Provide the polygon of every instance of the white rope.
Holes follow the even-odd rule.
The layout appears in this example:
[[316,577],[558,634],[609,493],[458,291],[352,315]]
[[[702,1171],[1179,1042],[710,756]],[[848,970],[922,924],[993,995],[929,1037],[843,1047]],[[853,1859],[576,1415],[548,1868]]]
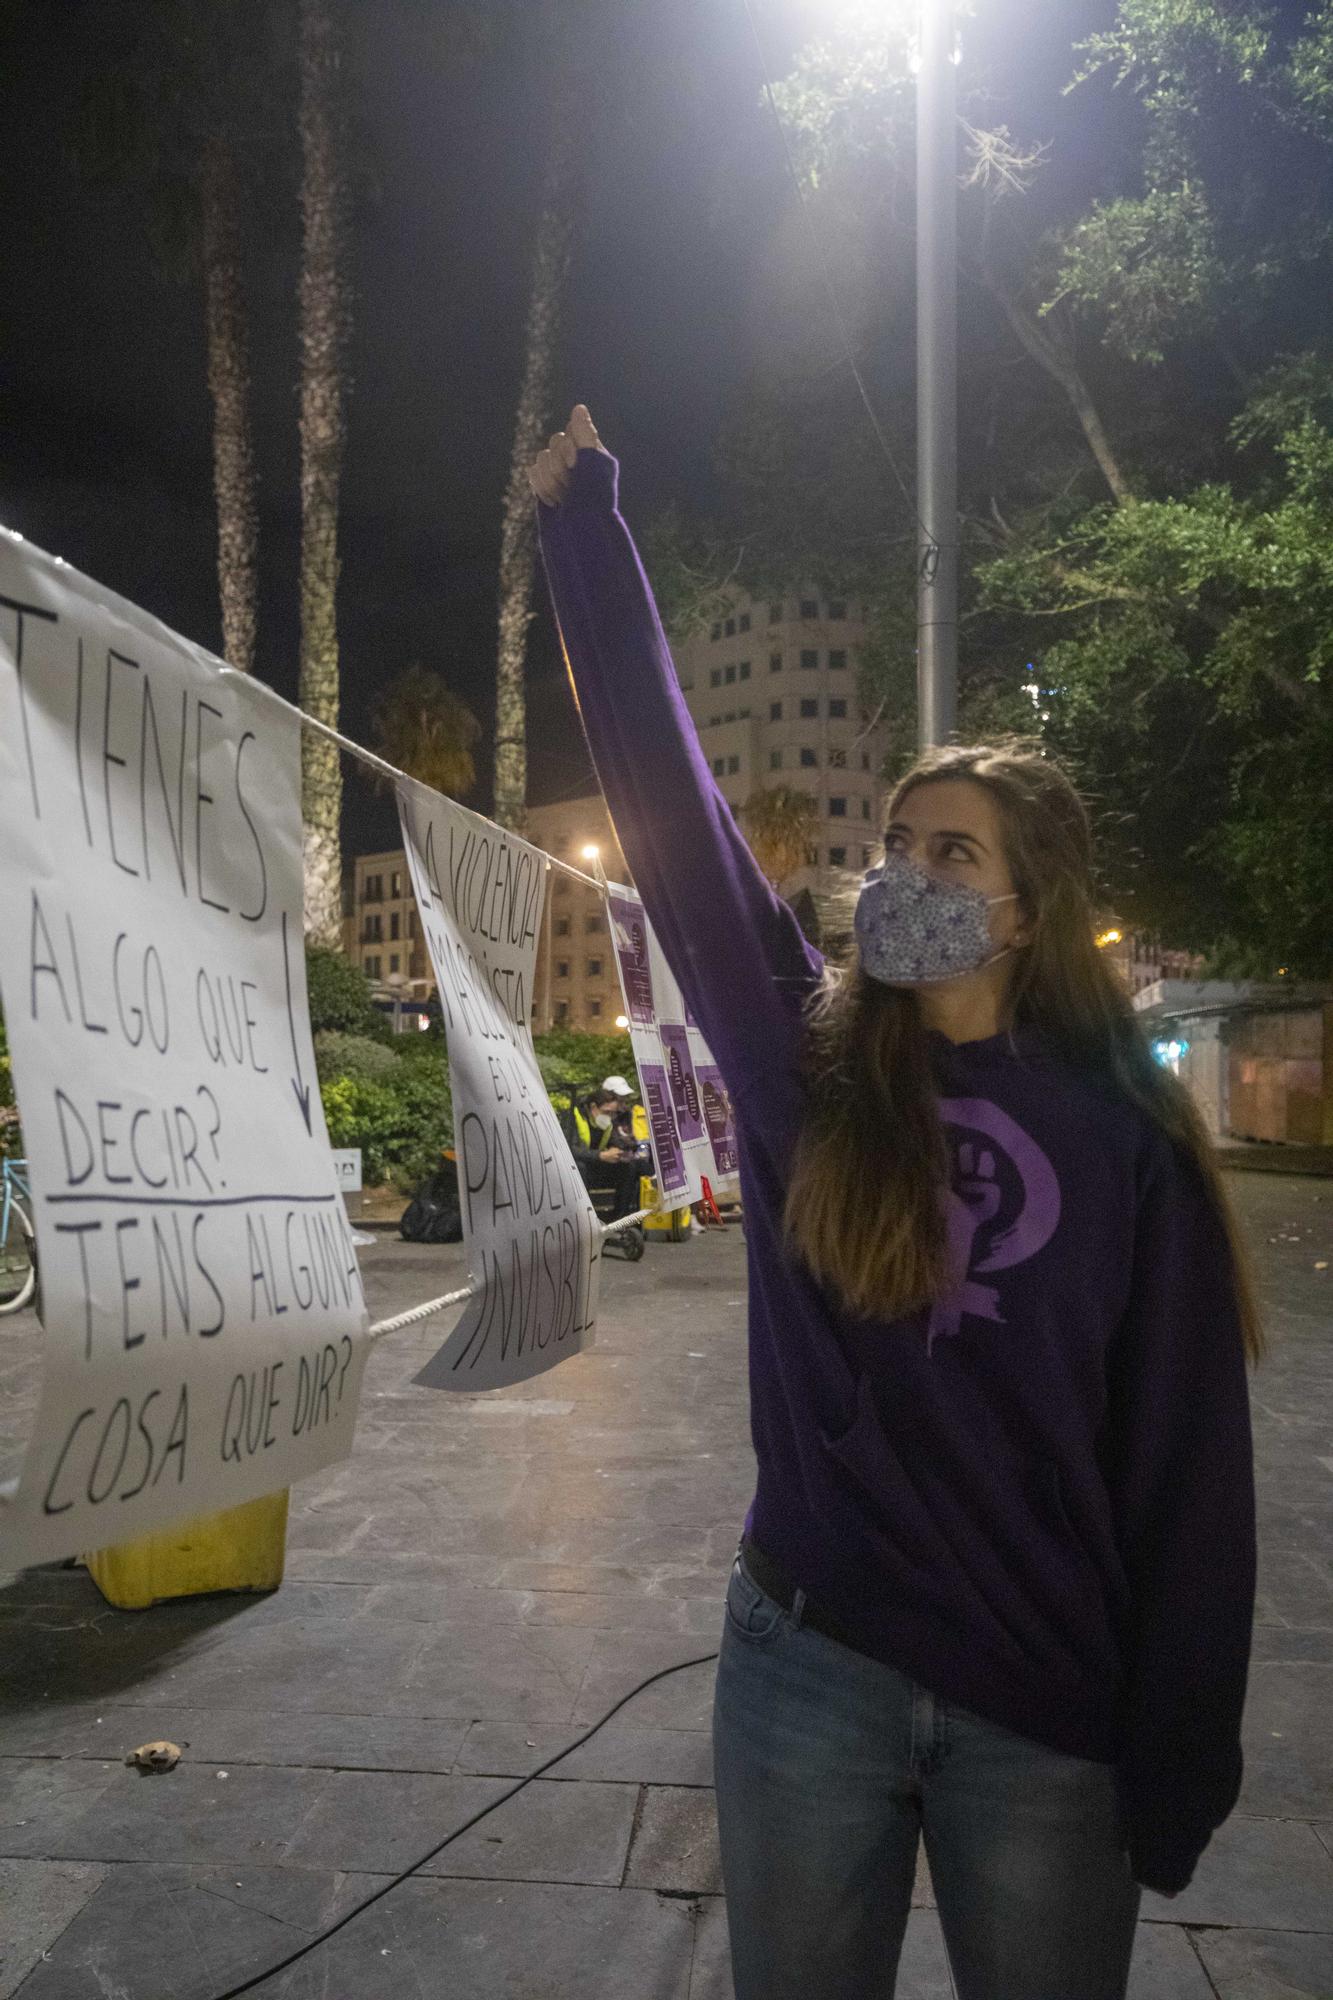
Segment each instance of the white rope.
[[463,1288],[371,1325],[369,1329],[369,1337],[374,1341],[406,1326],[425,1319],[452,1305],[460,1303],[472,1296],[474,1287],[470,1285]]
[[[428,1318],[449,1307],[463,1302],[474,1295],[476,1286],[470,1285],[373,1324],[369,1328],[370,1340],[376,1341],[388,1334]],[[654,1211],[645,1209],[608,1225],[600,1225],[602,1240],[641,1222]]]
[[[224,675],[243,679],[266,698],[297,718],[300,723],[335,744],[348,755],[393,781],[414,782],[407,774],[325,723],[311,716],[279,694],[268,683],[225,665],[220,669]],[[548,866],[558,868],[571,877],[605,896],[606,884],[539,848]],[[450,799],[450,804],[485,827],[502,832],[493,822]]]

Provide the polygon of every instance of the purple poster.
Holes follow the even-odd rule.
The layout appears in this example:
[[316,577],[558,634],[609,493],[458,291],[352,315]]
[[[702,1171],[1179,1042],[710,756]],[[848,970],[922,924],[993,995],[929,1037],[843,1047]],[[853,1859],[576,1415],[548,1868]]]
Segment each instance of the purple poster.
[[687,1143],[703,1139],[704,1130],[698,1085],[685,1027],[670,1023],[659,1023],[658,1030],[667,1063],[667,1073],[681,1139]]
[[699,1065],[696,1071],[700,1088],[703,1111],[719,1177],[738,1172],[738,1158],[731,1104],[720,1073],[715,1067]]
[[642,1082],[660,1190],[665,1197],[683,1190],[688,1184],[684,1161],[679,1142],[665,1073],[660,1066],[639,1063],[639,1074]]
[[651,1028],[654,1024],[655,1014],[646,919],[641,904],[612,895],[608,895],[608,904],[629,1018],[634,1026]]

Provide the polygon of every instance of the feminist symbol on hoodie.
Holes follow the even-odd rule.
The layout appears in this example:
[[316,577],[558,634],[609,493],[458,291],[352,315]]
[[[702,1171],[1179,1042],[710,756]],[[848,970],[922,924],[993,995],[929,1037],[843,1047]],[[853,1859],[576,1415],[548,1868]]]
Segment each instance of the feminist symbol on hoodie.
[[1023,1128],[988,1099],[941,1099],[940,1110],[954,1159],[953,1185],[945,1196],[949,1254],[956,1288],[931,1308],[926,1347],[930,1355],[936,1336],[957,1336],[964,1315],[1004,1323],[997,1288],[977,1282],[978,1278],[1025,1262],[1048,1244],[1059,1223],[1061,1204],[1059,1182],[1047,1156]]

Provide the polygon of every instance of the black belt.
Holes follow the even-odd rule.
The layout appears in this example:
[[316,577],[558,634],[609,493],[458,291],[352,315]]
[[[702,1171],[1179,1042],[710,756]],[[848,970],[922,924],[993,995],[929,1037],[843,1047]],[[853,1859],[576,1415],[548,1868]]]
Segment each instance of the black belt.
[[[739,1547],[744,1566],[756,1586],[790,1614],[795,1606],[797,1589],[780,1565],[758,1548],[749,1535],[744,1535]],[[802,1607],[799,1623],[816,1631],[855,1651],[864,1652],[864,1648],[834,1619],[827,1615],[807,1596]]]

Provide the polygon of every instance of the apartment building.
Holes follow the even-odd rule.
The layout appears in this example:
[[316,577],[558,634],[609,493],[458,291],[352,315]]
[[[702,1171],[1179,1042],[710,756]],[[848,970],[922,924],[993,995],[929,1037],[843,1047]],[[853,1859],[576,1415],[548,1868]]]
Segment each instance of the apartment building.
[[807,866],[782,884],[789,901],[808,888],[817,901],[871,864],[880,838],[887,732],[882,722],[872,728],[858,695],[857,656],[867,634],[864,606],[807,589],[775,599],[735,598],[727,615],[672,647],[680,684],[717,783],[735,812],[760,789],[780,784],[809,793],[818,805],[818,829]]
[[416,909],[404,852],[399,849],[355,858],[344,903],[343,937],[345,954],[365,973],[376,989],[376,997],[382,1004],[397,999],[415,1021],[435,984]]
[[[590,1032],[614,1032],[624,1021],[618,974],[603,902],[598,892],[554,868],[550,875],[536,963],[532,1001],[533,1030],[538,1034],[561,1027]],[[610,880],[628,882],[627,868],[602,795],[595,793],[528,809],[527,839],[549,854],[592,876],[599,862]]]

